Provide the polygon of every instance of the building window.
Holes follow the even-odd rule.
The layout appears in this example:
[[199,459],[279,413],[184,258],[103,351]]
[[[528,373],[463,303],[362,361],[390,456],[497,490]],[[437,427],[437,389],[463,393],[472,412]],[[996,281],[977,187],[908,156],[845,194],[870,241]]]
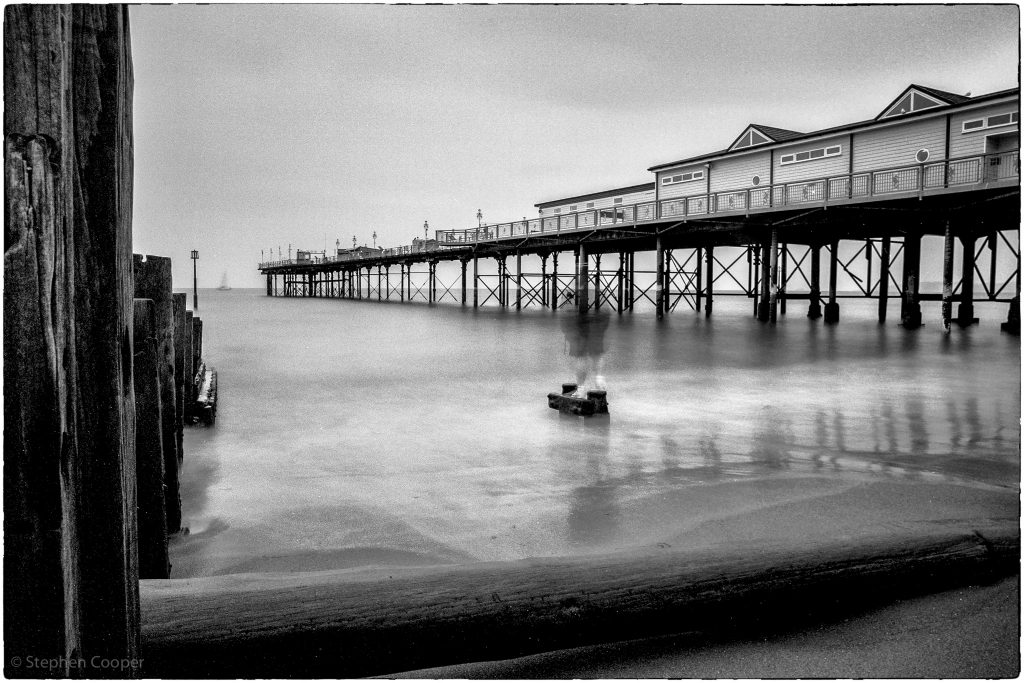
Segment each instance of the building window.
[[577,211],[577,205],[572,205],[569,207],[569,211],[573,211],[571,212]]
[[841,145],[836,145],[812,150],[808,150],[791,154],[785,154],[780,156],[780,165],[785,165],[841,155]]
[[562,209],[560,208],[555,208],[554,211],[555,214],[560,214]]
[[763,144],[771,142],[771,140],[754,129],[750,129],[734,146],[733,149],[738,149]]
[[929,159],[930,153],[928,149],[922,149],[917,152],[916,156],[916,160],[920,163],[924,163]]
[[704,171],[702,170],[695,171],[679,174],[670,177],[668,176],[662,178],[662,184],[665,185],[704,179]]
[[962,132],[965,133],[1018,123],[1019,119],[1019,112],[1000,114],[984,118],[965,121],[962,125]]
[[752,179],[752,184],[755,186],[759,185],[760,181],[760,177],[758,175],[754,175]]
[[621,204],[623,201],[623,199],[621,198],[615,198],[613,202],[615,204]]
[[587,203],[587,208],[590,209],[594,207],[594,202],[591,202]]

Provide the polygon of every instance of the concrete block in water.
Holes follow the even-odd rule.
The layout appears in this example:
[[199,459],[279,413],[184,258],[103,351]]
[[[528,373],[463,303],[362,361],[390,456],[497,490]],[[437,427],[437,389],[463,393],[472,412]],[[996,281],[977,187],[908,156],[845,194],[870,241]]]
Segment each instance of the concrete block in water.
[[562,393],[548,393],[548,406],[564,413],[582,416],[589,416],[608,413],[608,406],[606,392],[602,390],[589,390],[585,398],[572,395],[577,389],[577,384],[565,383],[562,387]]

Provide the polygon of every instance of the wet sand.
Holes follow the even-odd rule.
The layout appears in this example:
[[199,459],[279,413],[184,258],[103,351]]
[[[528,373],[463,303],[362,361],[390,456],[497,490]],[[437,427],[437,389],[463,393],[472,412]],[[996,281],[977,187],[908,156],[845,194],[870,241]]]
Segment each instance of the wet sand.
[[502,661],[482,662],[394,673],[382,678],[528,679],[631,678],[1016,678],[1020,671],[1019,577],[1000,581],[993,585],[964,588],[901,601],[836,623],[820,624],[788,632],[729,642],[711,642],[694,635],[685,634],[565,650]]

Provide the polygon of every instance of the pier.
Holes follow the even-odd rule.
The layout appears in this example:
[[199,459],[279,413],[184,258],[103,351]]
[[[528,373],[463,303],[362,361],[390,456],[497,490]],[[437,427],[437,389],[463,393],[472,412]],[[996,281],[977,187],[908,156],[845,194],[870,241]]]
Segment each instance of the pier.
[[[890,299],[901,301],[900,323],[910,329],[922,325],[920,302],[941,300],[943,326],[975,324],[974,304],[982,301],[1008,304],[1004,330],[1018,332],[1020,279],[1018,89],[970,98],[912,85],[875,120],[806,135],[752,124],[729,150],[652,167],[655,182],[540,203],[540,217],[469,229],[435,231],[435,238],[392,249],[355,249],[317,258],[299,250],[295,258],[259,263],[268,296],[345,298],[381,301],[415,301],[522,308],[633,311],[637,304],[651,304],[659,317],[683,308],[711,316],[716,296],[748,297],[753,315],[771,322],[793,310],[786,302],[807,301],[806,316],[832,324],[840,321],[840,299],[852,297],[878,300],[878,322],[885,322]],[[942,291],[921,292],[923,238],[942,238]],[[458,262],[459,277],[447,284],[436,273],[441,262]],[[654,254],[654,270],[637,270],[635,256],[646,251]],[[841,273],[857,287],[853,293],[837,289]],[[493,273],[482,273],[482,261],[493,261]],[[533,258],[541,267],[524,267],[524,258]],[[921,147],[923,130],[931,148]],[[750,174],[745,186],[734,178]]]

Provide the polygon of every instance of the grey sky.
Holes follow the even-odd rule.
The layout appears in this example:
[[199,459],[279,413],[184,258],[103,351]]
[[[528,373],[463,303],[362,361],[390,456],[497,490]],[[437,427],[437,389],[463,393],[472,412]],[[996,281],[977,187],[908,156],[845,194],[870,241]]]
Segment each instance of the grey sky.
[[1019,15],[1015,5],[803,7],[523,5],[511,6],[263,5],[131,6],[135,93],[135,251],[173,257],[175,286],[191,283],[190,248],[200,250],[200,286],[215,286],[226,269],[233,286],[260,286],[256,266],[262,248],[319,248],[353,240],[395,246],[422,235],[424,219],[434,229],[472,227],[479,207],[488,223],[535,216],[538,201],[648,181],[650,165],[726,147],[750,121],[806,132],[873,117],[911,81],[959,93],[981,94],[1018,85]]

